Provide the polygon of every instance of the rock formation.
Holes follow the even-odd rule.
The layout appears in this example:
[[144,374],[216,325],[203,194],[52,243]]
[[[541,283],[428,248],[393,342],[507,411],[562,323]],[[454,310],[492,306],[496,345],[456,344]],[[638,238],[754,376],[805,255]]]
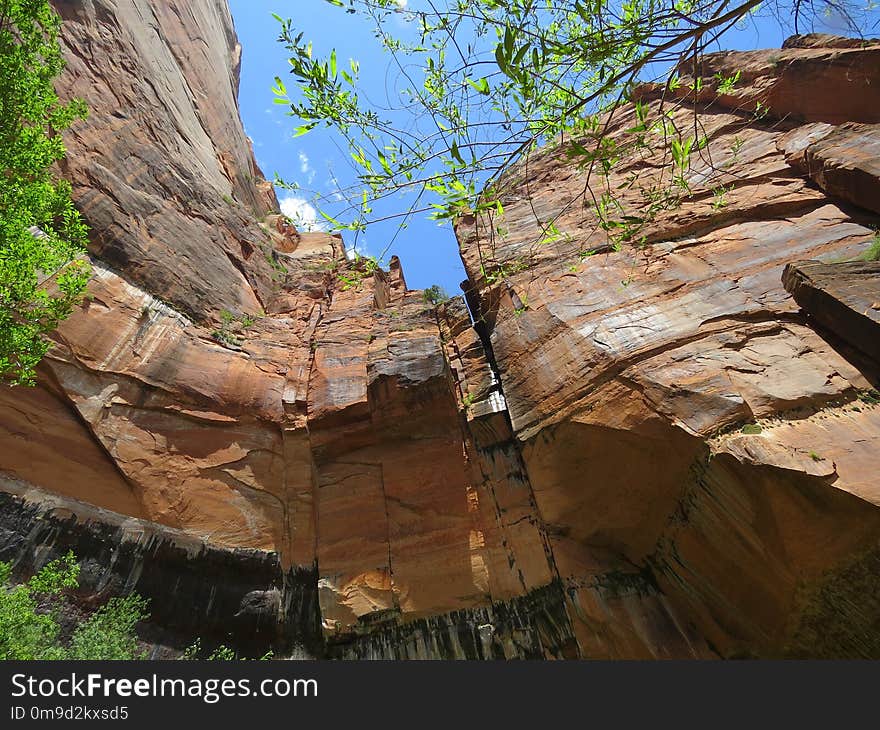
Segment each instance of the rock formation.
[[[466,296],[435,306],[406,286],[399,260],[386,272],[348,261],[339,237],[289,230],[255,162],[236,109],[240,49],[224,1],[58,0],[69,64],[58,88],[88,101],[91,117],[70,130],[64,174],[73,181],[75,201],[90,225],[94,273],[85,302],[58,331],[36,389],[0,389],[0,555],[24,575],[71,546],[87,566],[82,602],[136,589],[161,606],[148,632],[159,654],[196,637],[231,637],[238,647],[357,658],[880,656],[877,570],[880,515],[877,321],[851,277],[876,275],[875,264],[841,264],[868,249],[878,223],[876,149],[880,141],[880,44],[797,36],[780,51],[712,55],[697,69],[684,69],[675,99],[648,85],[636,92],[652,116],[665,109],[678,130],[697,124],[706,141],[687,169],[687,190],[642,220],[636,241],[614,246],[584,196],[586,177],[559,143],[539,152],[505,174],[503,219],[464,217],[456,227],[467,275]],[[661,184],[658,161],[637,148],[611,176],[614,187],[636,174],[627,196]],[[620,140],[636,114],[631,104],[607,120],[602,135]],[[715,74],[741,70],[739,85],[720,92]],[[560,233],[547,241],[548,220]]]
[[[457,230],[476,308],[485,326],[541,520],[547,532],[579,646],[585,656],[778,655],[877,651],[876,633],[860,647],[854,637],[877,621],[862,601],[850,606],[824,592],[845,571],[877,559],[878,448],[877,364],[867,330],[851,330],[850,341],[819,314],[807,318],[781,284],[783,266],[801,258],[831,262],[856,258],[875,240],[877,169],[869,150],[880,141],[880,43],[846,43],[823,37],[795,37],[779,52],[711,54],[703,62],[701,92],[685,67],[676,99],[665,98],[663,86],[643,86],[635,93],[655,119],[663,106],[674,129],[706,138],[686,171],[687,192],[642,220],[634,243],[613,245],[583,193],[587,173],[567,161],[565,145],[545,149],[514,169],[502,181],[503,219],[462,219]],[[626,210],[650,210],[643,196],[663,189],[654,152],[635,149],[624,155],[606,185],[622,192]],[[631,105],[607,120],[601,134],[616,141],[638,120]],[[732,76],[740,70],[740,89],[718,93],[718,79]],[[542,221],[554,220],[560,235],[547,243]],[[877,593],[876,581],[847,591]],[[596,174],[591,182],[598,197],[606,184]],[[824,634],[821,648],[805,639]],[[844,293],[823,287],[826,297]]]

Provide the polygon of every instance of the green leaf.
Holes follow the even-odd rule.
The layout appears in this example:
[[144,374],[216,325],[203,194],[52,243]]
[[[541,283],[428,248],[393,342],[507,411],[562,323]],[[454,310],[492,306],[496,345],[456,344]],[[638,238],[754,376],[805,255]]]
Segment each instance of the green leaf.
[[319,214],[326,220],[336,227],[343,228],[346,226],[341,223],[336,219],[331,216],[322,210],[318,210]]
[[483,95],[490,95],[490,89],[488,80],[484,77],[475,82],[471,78],[466,78],[466,82],[479,93]]
[[450,147],[450,153],[454,159],[462,165],[466,165],[465,161],[461,155],[457,142],[453,141]]
[[495,56],[496,62],[499,68],[505,75],[510,76],[510,74],[504,49],[502,45],[498,44],[495,50]]

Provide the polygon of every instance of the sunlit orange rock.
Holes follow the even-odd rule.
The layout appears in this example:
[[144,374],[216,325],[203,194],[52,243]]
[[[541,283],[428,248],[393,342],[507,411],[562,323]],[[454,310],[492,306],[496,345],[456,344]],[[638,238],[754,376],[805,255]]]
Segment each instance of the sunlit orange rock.
[[[675,97],[663,100],[679,135],[704,137],[672,189],[655,140],[623,151],[607,184],[640,219],[626,241],[600,226],[593,202],[607,182],[579,168],[561,143],[539,151],[500,179],[504,218],[462,217],[456,228],[467,276],[466,296],[435,305],[408,288],[399,259],[383,271],[348,259],[340,236],[296,230],[280,214],[270,186],[257,168],[237,111],[239,45],[223,2],[96,1],[58,4],[69,64],[58,88],[86,99],[92,115],[69,131],[64,169],[91,230],[94,271],[87,298],[57,331],[34,390],[0,389],[0,486],[7,493],[0,550],[27,549],[33,566],[85,531],[137,546],[134,572],[153,558],[133,532],[174,548],[162,567],[210,559],[210,579],[236,586],[212,621],[253,611],[291,635],[324,632],[323,655],[365,658],[666,658],[752,656],[879,656],[880,644],[870,603],[878,592],[880,368],[870,334],[878,322],[872,289],[858,289],[876,265],[839,263],[860,257],[874,241],[880,44],[801,36],[778,51],[710,55],[703,60],[700,92],[687,68]],[[137,581],[112,575],[100,538],[85,540],[95,585],[133,586]],[[604,138],[622,143],[636,111],[628,104],[602,123]],[[655,119],[662,103],[658,86],[635,91]],[[204,581],[189,581],[186,595],[204,603]],[[737,83],[719,93],[716,76],[737,71]],[[52,524],[35,549],[33,524]],[[258,583],[238,573],[261,565]]]

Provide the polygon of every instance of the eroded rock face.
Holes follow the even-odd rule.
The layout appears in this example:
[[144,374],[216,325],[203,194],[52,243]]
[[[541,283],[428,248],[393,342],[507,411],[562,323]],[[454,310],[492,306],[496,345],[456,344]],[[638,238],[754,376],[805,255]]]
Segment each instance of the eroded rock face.
[[[528,484],[505,420],[470,429],[459,407],[454,370],[450,369],[446,347],[450,340],[440,333],[436,314],[420,292],[408,292],[399,285],[399,271],[393,266],[390,274],[337,293],[317,329],[308,400],[308,430],[316,477],[317,560],[319,565],[322,616],[331,637],[359,634],[378,626],[455,610],[474,608],[519,595],[549,583],[552,578]],[[466,311],[446,312],[451,327],[461,327]]]
[[[798,123],[819,122],[838,124],[849,122],[877,123],[880,119],[880,42],[876,39],[860,39],[840,38],[823,34],[808,34],[789,38],[780,50],[712,53],[702,57],[695,72],[692,62],[686,62],[679,70],[684,74],[677,95],[695,95],[691,80],[696,72],[704,81],[696,94],[698,99],[732,110],[763,113]],[[721,93],[716,92],[720,79],[732,77],[738,72],[741,83]]]
[[129,518],[69,498],[53,495],[2,477],[0,497],[0,560],[10,561],[15,578],[26,578],[47,562],[61,557],[71,549],[80,559],[79,587],[69,598],[62,614],[62,626],[69,613],[75,619],[105,603],[108,598],[133,591],[150,600],[151,621],[140,635],[154,659],[177,657],[198,638],[208,654],[215,646],[233,644],[244,656],[258,658],[271,649],[278,653],[312,656],[322,649],[314,569],[284,569],[276,553],[252,549],[229,550],[213,546],[184,533],[148,521]]
[[824,330],[867,355],[875,361],[880,361],[880,261],[860,261],[828,264],[807,261],[788,264],[783,273],[783,282],[786,288],[807,313],[811,315]]
[[847,201],[880,214],[880,125],[872,125],[849,123],[837,126],[821,123],[800,127],[782,138],[782,146],[789,164],[808,176],[824,191],[830,196]]
[[[87,299],[58,332],[36,391],[3,391],[2,472],[7,482],[45,489],[178,530],[219,549],[261,550],[276,556],[285,569],[315,571],[324,627],[330,636],[359,635],[363,627],[489,604],[548,584],[552,579],[534,516],[529,523],[529,489],[503,417],[474,441],[462,415],[437,316],[420,292],[408,292],[399,262],[393,260],[390,273],[364,271],[346,261],[341,239],[321,233],[299,233],[277,213],[253,161],[235,106],[238,47],[225,4],[206,1],[182,5],[146,3],[60,3],[70,63],[61,84],[66,94],[83,96],[92,108],[90,119],[69,132],[67,174],[76,182],[76,199],[92,229],[94,274]],[[272,603],[268,591],[254,589],[242,604],[241,615],[263,614]],[[490,496],[516,509],[516,517],[500,515]],[[468,327],[467,311],[458,311],[456,327]]]
[[74,184],[74,201],[92,228],[90,252],[127,278],[197,320],[216,320],[223,308],[238,313],[257,314],[270,296],[272,270],[264,255],[270,250],[256,220],[278,209],[275,196],[256,164],[238,114],[237,93],[240,50],[226,3],[134,0],[78,0],[53,4],[63,19],[62,41],[68,66],[57,86],[64,97],[81,97],[89,107],[89,119],[76,125],[64,136],[68,152],[62,173]]
[[[709,56],[697,95],[687,68],[677,99],[663,102],[682,135],[697,122],[707,141],[684,171],[687,187],[670,190],[649,144],[628,151],[609,183],[631,208],[648,212],[630,241],[609,240],[584,194],[585,176],[558,145],[539,152],[504,178],[504,220],[462,219],[456,228],[467,273],[466,294],[435,307],[407,287],[399,260],[386,273],[347,260],[340,237],[298,232],[278,215],[273,195],[256,167],[236,110],[238,46],[224,2],[59,1],[70,62],[60,87],[87,100],[93,114],[69,132],[66,171],[91,230],[94,273],[87,299],[58,331],[35,390],[0,389],[0,487],[16,496],[2,503],[2,544],[24,574],[73,544],[94,575],[84,600],[135,589],[161,598],[163,575],[185,577],[188,604],[217,631],[228,621],[242,640],[255,631],[260,644],[350,658],[517,658],[877,655],[864,596],[875,595],[880,519],[876,453],[880,438],[877,353],[822,319],[821,289],[854,312],[863,300],[818,276],[823,263],[800,264],[794,300],[781,285],[782,268],[791,261],[856,259],[870,244],[878,221],[875,198],[880,45],[811,36],[792,41],[781,51]],[[607,140],[621,140],[636,112],[626,106],[602,128]],[[156,623],[177,642],[197,629],[171,613]],[[718,95],[714,74],[743,69],[739,85]],[[653,115],[660,109],[660,89],[644,86],[636,93]],[[211,581],[229,586],[219,604],[208,606]],[[107,545],[117,546],[126,559],[107,568]],[[552,219],[560,233],[549,240],[543,224]]]
[[[841,122],[875,122],[879,44],[842,44],[813,38],[776,52],[714,54],[700,67],[706,86],[695,97],[689,76],[667,112],[685,140],[696,119],[706,147],[693,155],[685,173],[687,188],[650,207],[669,185],[661,180],[649,146],[622,151],[623,160],[606,182],[597,174],[590,183],[597,198],[607,189],[618,191],[625,210],[645,217],[628,242],[612,238],[583,194],[587,174],[568,161],[564,147],[545,149],[508,174],[502,185],[503,218],[462,220],[457,228],[463,257],[486,328],[541,519],[550,538],[554,565],[567,589],[572,627],[585,656],[783,655],[797,644],[798,628],[812,610],[809,600],[835,572],[873,552],[880,536],[877,482],[878,410],[870,389],[877,383],[877,362],[818,331],[781,286],[782,268],[793,259],[843,260],[857,258],[871,243],[878,220],[872,190],[878,179],[869,151],[880,139],[876,125]],[[619,142],[636,121],[632,106],[605,120],[604,135]],[[595,597],[609,590],[630,603],[627,615],[608,621],[611,610]],[[712,87],[714,74],[730,75],[742,71],[740,88],[719,96]],[[656,119],[659,89],[644,86],[637,94]],[[547,244],[546,221],[554,221],[561,234]]]

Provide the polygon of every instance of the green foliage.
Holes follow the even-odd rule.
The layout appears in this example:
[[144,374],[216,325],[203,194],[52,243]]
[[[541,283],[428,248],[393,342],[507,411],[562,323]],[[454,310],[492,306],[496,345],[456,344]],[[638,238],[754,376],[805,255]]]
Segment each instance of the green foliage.
[[[247,660],[247,658],[238,656],[235,650],[222,644],[213,650],[207,657],[203,657],[204,653],[202,647],[201,639],[197,639],[192,644],[185,648],[180,658],[182,660],[197,660],[204,658],[210,661],[224,661]],[[271,660],[274,655],[274,651],[270,650],[258,659],[264,661]]]
[[713,189],[713,197],[712,206],[715,211],[720,210],[727,206],[727,201],[726,196],[733,188],[732,184],[731,186],[720,186]]
[[374,257],[355,254],[355,258],[347,269],[340,269],[336,271],[336,276],[342,290],[359,289],[365,279],[373,276],[380,269],[379,261]]
[[138,649],[135,627],[137,623],[148,618],[147,607],[148,601],[136,593],[123,597],[114,597],[82,623],[73,634],[68,651],[68,659],[117,660],[146,659],[147,653]]
[[732,77],[725,77],[719,73],[714,76],[718,82],[717,89],[718,93],[725,94],[730,93],[734,88],[741,76],[741,72],[737,70]]
[[238,316],[226,309],[219,311],[220,326],[213,331],[211,335],[214,340],[230,347],[240,347],[242,343],[241,335],[256,322],[255,318],[245,314]]
[[880,404],[880,392],[873,389],[859,391],[858,397],[860,401],[869,405],[875,405]]
[[442,286],[435,284],[424,290],[423,297],[426,303],[434,305],[447,301],[450,297]]
[[515,274],[519,273],[528,269],[530,265],[527,261],[520,259],[516,259],[488,269],[481,266],[481,275],[488,284],[504,281]]
[[747,424],[741,428],[741,433],[748,435],[756,435],[762,433],[763,429],[760,425],[754,423],[752,424]]
[[56,611],[38,612],[41,600],[58,596],[66,589],[76,587],[79,568],[72,553],[68,553],[65,557],[49,563],[27,582],[16,586],[10,584],[12,563],[0,563],[0,660],[45,660],[66,658],[66,652],[58,642],[59,628]]
[[[504,172],[543,144],[558,144],[587,176],[600,175],[602,184],[584,188],[612,251],[628,243],[646,247],[645,227],[659,212],[675,207],[690,190],[687,175],[694,154],[702,151],[708,140],[676,127],[668,107],[650,108],[630,93],[638,82],[666,78],[666,92],[681,88],[681,79],[664,71],[686,60],[698,63],[700,54],[729,29],[759,11],[760,0],[682,2],[678,0],[455,0],[402,7],[397,0],[328,0],[346,12],[362,16],[391,58],[394,93],[386,106],[372,106],[361,88],[358,62],[341,59],[335,50],[322,59],[292,21],[277,17],[293,84],[276,77],[272,93],[298,122],[297,135],[325,127],[342,139],[359,174],[358,184],[340,191],[347,207],[335,216],[321,211],[333,228],[361,231],[371,222],[389,218],[373,215],[375,203],[410,191],[416,202],[398,214],[404,222],[416,212],[427,212],[441,222],[472,214],[485,214],[491,230],[503,237],[501,192]],[[641,194],[624,207],[621,190],[610,187],[608,176],[636,153],[656,158],[664,152],[666,179],[643,184],[635,174],[621,187]],[[605,134],[615,112],[623,101],[631,101],[636,117],[620,136]],[[566,242],[553,220],[542,220],[535,246]],[[787,13],[794,18],[819,9],[796,3],[761,11]],[[742,74],[714,78],[716,93],[732,93]],[[702,77],[692,80],[695,93],[704,85]],[[758,106],[754,116],[762,118],[768,109]]]
[[64,646],[59,637],[58,609],[63,592],[78,587],[79,567],[72,552],[68,552],[64,557],[51,562],[25,583],[13,586],[10,582],[11,563],[0,563],[0,659],[45,660],[76,659],[145,659],[145,654],[138,650],[135,629],[137,623],[149,617],[146,611],[147,601],[134,594],[121,598],[112,598],[75,629],[68,644]]
[[[12,563],[0,561],[0,660],[145,660],[149,654],[138,646],[136,630],[137,624],[148,619],[148,600],[136,594],[111,598],[73,629],[69,640],[62,640],[59,622],[59,612],[65,593],[78,587],[79,566],[73,553],[69,551],[65,556],[49,563],[25,583],[13,585],[11,581]],[[221,644],[206,657],[210,660],[242,660],[233,649]],[[197,640],[183,651],[181,659],[193,660],[202,658],[201,640]],[[270,650],[259,659],[268,660],[274,656]]]
[[70,184],[53,179],[51,168],[65,153],[60,133],[76,119],[86,117],[85,105],[80,101],[61,104],[51,83],[64,67],[57,39],[61,22],[46,0],[0,0],[0,190],[0,383],[33,384],[35,368],[48,349],[47,335],[69,314],[86,287],[90,270],[85,260],[76,258],[84,252],[88,232],[70,200]]
[[[554,246],[567,258],[579,248],[572,234],[559,231],[562,215],[579,207],[592,213],[593,231],[579,225],[581,256],[635,248],[647,262],[656,219],[692,195],[691,180],[714,189],[713,210],[720,211],[727,203],[721,181],[710,178],[737,161],[743,140],[735,138],[728,160],[713,162],[693,101],[735,92],[743,73],[702,78],[699,73],[686,81],[668,69],[701,67],[701,58],[729,30],[760,13],[795,21],[833,7],[857,34],[863,9],[828,1],[768,5],[757,0],[620,0],[445,0],[441,2],[400,4],[399,0],[327,0],[342,11],[362,17],[390,58],[387,103],[373,105],[363,90],[358,62],[340,57],[335,49],[321,59],[293,21],[275,16],[280,25],[279,39],[288,53],[291,84],[277,76],[271,93],[297,122],[297,136],[326,129],[347,148],[358,175],[357,182],[314,201],[334,230],[364,231],[369,224],[399,217],[404,228],[410,216],[423,212],[442,223],[474,216],[479,237],[483,280],[489,285],[510,275],[498,245],[509,235],[503,219],[506,194],[531,197],[529,163],[538,146],[551,147],[577,167],[584,185],[570,200],[553,201],[549,216],[547,200],[531,206],[538,229],[533,238],[516,244],[529,258],[538,246]],[[666,81],[647,97],[633,92],[645,81]],[[759,102],[743,126],[765,118],[770,110]],[[343,289],[360,286],[361,277],[343,277]],[[386,212],[406,192],[412,204]],[[682,104],[693,110],[693,121],[682,124]],[[692,174],[695,158],[700,157],[699,174]],[[597,243],[595,232],[604,232],[605,243]]]
[[236,659],[236,654],[234,650],[224,645],[221,645],[208,656],[208,660],[215,661],[232,661]]
[[869,262],[880,261],[880,232],[874,235],[874,238],[868,249],[861,254],[858,258],[859,260]]

